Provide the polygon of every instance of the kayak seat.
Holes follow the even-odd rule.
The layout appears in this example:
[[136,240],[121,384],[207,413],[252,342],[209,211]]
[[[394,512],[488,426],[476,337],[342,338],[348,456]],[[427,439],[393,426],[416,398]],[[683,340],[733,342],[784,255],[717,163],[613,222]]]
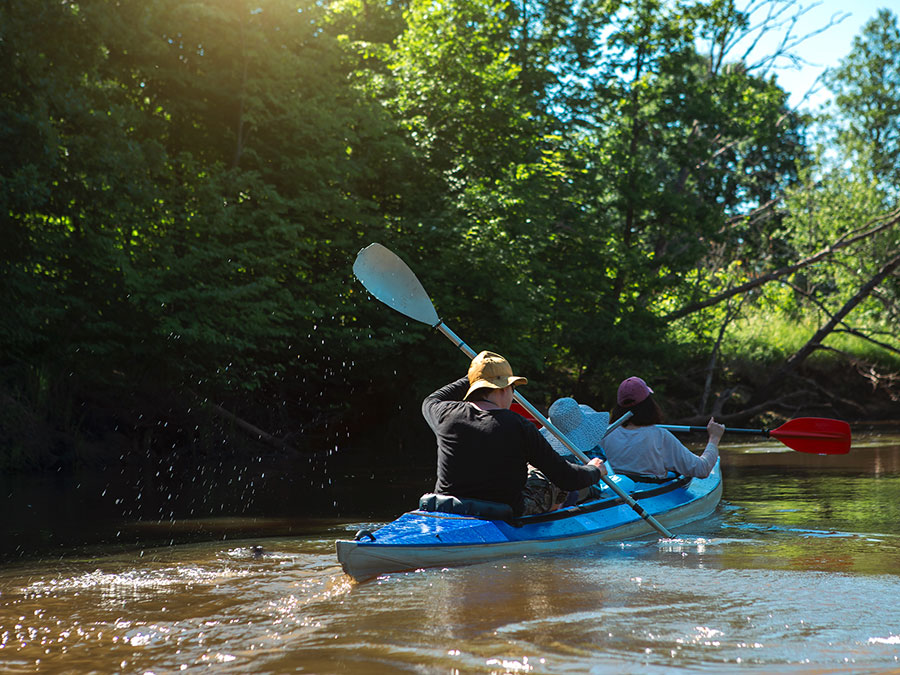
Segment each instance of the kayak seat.
[[493,520],[501,520],[510,521],[514,519],[514,514],[512,509],[508,504],[484,500],[465,498],[460,498],[450,495],[427,493],[420,498],[419,505],[419,510],[429,512],[437,512],[476,517]]

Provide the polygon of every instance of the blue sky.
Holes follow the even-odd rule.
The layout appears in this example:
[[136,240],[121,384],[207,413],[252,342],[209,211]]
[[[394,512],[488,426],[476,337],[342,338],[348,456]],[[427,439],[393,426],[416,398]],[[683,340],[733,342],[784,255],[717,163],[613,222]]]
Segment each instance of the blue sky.
[[[791,94],[790,104],[798,105],[806,92],[813,84],[818,76],[828,67],[834,67],[851,50],[853,37],[859,34],[864,24],[876,16],[879,9],[887,7],[896,14],[900,8],[898,0],[822,0],[818,2],[801,0],[795,8],[808,8],[791,32],[798,36],[808,34],[827,25],[832,18],[846,17],[837,24],[803,42],[792,50],[806,62],[799,69],[784,63],[774,71],[781,86]],[[807,108],[820,105],[830,99],[830,93],[822,86],[803,106]],[[763,51],[773,49],[778,40],[773,36],[760,42],[759,49]],[[737,4],[740,9],[748,6],[747,2]]]

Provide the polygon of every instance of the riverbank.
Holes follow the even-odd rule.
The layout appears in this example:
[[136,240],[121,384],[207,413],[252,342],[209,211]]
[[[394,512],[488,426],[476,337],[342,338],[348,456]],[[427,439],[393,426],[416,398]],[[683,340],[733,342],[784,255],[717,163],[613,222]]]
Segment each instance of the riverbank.
[[[75,392],[40,402],[9,389],[0,391],[0,470],[9,473],[49,474],[70,473],[80,468],[113,467],[174,457],[189,458],[200,462],[225,458],[287,457],[311,461],[364,445],[410,447],[430,444],[432,438],[419,412],[420,400],[428,391],[399,390],[386,397],[381,389],[373,387],[329,406],[279,400],[274,396],[236,395],[217,404],[183,391],[136,392],[132,391]],[[806,364],[760,411],[731,425],[775,427],[788,418],[804,416],[832,417],[856,424],[898,419],[900,404],[900,377],[875,383],[864,367],[847,367],[830,358]],[[688,368],[653,382],[670,423],[698,423],[697,404],[702,394],[699,371]],[[726,389],[730,397],[721,404],[723,413],[742,408],[767,369],[736,362],[724,368],[732,376]],[[544,394],[538,381],[529,385],[528,399],[545,410],[555,396]],[[608,392],[578,399],[602,410],[608,405],[603,399]],[[561,392],[572,386],[560,376],[546,378]]]

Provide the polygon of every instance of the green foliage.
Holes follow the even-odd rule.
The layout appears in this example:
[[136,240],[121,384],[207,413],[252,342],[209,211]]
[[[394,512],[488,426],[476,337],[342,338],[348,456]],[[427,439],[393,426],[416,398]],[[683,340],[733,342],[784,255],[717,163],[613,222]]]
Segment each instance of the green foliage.
[[[799,317],[776,313],[770,313],[765,316],[755,314],[735,323],[723,348],[723,358],[730,363],[745,363],[758,370],[762,367],[774,367],[800,349],[822,322],[821,314],[810,312]],[[872,364],[876,367],[897,371],[900,367],[900,355],[893,354],[874,344],[860,341],[858,337],[844,332],[837,332],[828,337],[824,344],[830,348],[853,356],[860,361]],[[846,364],[845,359],[839,354],[827,350],[816,354],[816,359]],[[892,335],[890,328],[882,326],[881,339],[885,339]]]
[[838,142],[857,165],[865,166],[874,180],[896,200],[900,175],[900,82],[900,26],[894,13],[885,8],[864,26],[860,35],[854,38],[852,50],[841,62],[838,67],[826,73],[826,83],[835,93],[835,99]]
[[[10,0],[0,6],[0,210],[4,227],[0,375],[25,420],[71,431],[104,405],[123,426],[204,400],[236,404],[283,432],[348,409],[381,418],[465,370],[465,360],[448,345],[372,300],[351,275],[352,259],[361,247],[377,240],[400,253],[431,293],[440,315],[476,349],[495,348],[532,376],[536,400],[549,400],[562,388],[580,397],[605,398],[623,374],[673,371],[713,351],[721,325],[738,312],[765,313],[778,306],[787,323],[836,305],[898,246],[896,228],[792,279],[793,289],[767,290],[668,325],[661,316],[775,265],[806,255],[888,208],[896,182],[890,97],[896,40],[894,15],[882,13],[833,78],[842,120],[852,120],[804,172],[806,119],[787,109],[785,93],[744,66],[698,54],[698,40],[716,41],[748,19],[729,2],[674,4],[651,0],[385,2],[174,2]],[[799,328],[762,344],[750,318],[725,347],[773,359],[801,339]],[[883,311],[896,305],[896,277],[858,309],[877,331],[889,325]],[[857,103],[872,91],[886,111],[870,116]],[[786,207],[770,217],[756,217],[756,209],[786,195]],[[834,146],[858,159],[850,166],[827,160]],[[883,65],[878,78],[860,67],[870,55]],[[404,390],[384,397],[385,386],[402,377]]]
[[[827,263],[814,266],[794,276],[792,282],[796,291],[790,301],[796,315],[819,315],[821,323],[834,314],[900,252],[900,228],[890,224],[896,220],[898,134],[900,130],[900,100],[896,93],[900,47],[900,29],[895,15],[885,9],[864,26],[862,33],[854,39],[852,51],[825,78],[837,95],[832,115],[820,119],[822,131],[813,163],[803,173],[797,186],[786,193],[786,218],[778,237],[801,256],[810,255],[855,234],[877,229],[877,233],[831,255]],[[870,362],[896,368],[897,339],[895,327],[900,309],[897,276],[893,273],[854,309],[852,320],[842,322],[828,344],[856,354]],[[866,334],[877,342],[865,341]]]
[[322,9],[313,3],[301,12],[291,3],[272,1],[255,10],[239,5],[165,3],[112,5],[98,0],[77,5],[13,3],[4,6],[6,80],[3,91],[4,211],[10,227],[4,277],[4,361],[39,368],[53,363],[51,378],[66,381],[75,373],[82,387],[168,388],[189,399],[192,391],[213,393],[261,390],[291,376],[299,392],[318,393],[331,368],[312,348],[299,348],[317,328],[346,339],[332,319],[345,308],[351,253],[368,239],[364,232],[382,221],[379,202],[394,199],[391,159],[403,151],[403,144],[383,137],[389,123],[380,106],[350,81],[353,65],[337,37],[321,32]]

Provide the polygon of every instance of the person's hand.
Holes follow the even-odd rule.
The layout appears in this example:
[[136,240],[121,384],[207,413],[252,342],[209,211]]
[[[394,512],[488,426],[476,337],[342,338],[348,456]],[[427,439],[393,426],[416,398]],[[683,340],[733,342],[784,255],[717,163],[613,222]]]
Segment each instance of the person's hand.
[[707,424],[707,428],[709,436],[709,442],[717,446],[725,431],[726,427],[721,424],[716,422],[712,416]]
[[588,466],[589,465],[595,466],[601,469],[602,475],[606,476],[608,475],[608,471],[606,466],[602,459],[598,457],[595,457],[588,462]]

